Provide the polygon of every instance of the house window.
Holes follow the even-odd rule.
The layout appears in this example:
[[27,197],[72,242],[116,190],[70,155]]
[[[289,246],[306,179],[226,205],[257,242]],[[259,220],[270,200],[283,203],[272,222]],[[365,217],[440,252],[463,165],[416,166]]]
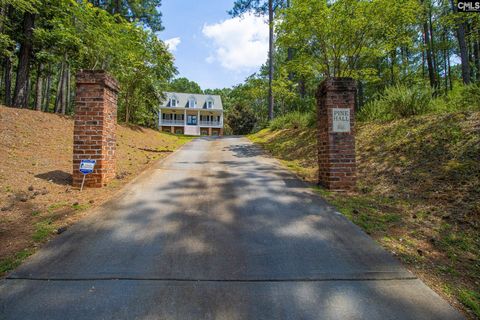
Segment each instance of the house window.
[[193,96],[189,98],[188,103],[188,107],[191,108],[195,108],[196,106],[196,101],[194,97]]
[[177,106],[177,102],[176,98],[170,98],[169,101],[169,106],[171,107],[175,107]]
[[212,109],[213,107],[213,101],[212,100],[208,100],[207,103],[207,107],[208,109]]

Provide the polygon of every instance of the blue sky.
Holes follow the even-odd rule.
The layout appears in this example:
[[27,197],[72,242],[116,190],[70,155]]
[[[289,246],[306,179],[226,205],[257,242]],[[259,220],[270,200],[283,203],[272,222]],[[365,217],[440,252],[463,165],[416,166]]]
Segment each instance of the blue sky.
[[178,77],[185,77],[196,82],[204,89],[229,87],[243,82],[247,76],[257,71],[267,58],[268,46],[268,27],[263,18],[250,15],[240,18],[231,18],[227,12],[233,6],[233,0],[163,0],[161,8],[165,30],[159,33],[159,37],[169,45],[170,51],[175,55],[175,64],[179,72]]

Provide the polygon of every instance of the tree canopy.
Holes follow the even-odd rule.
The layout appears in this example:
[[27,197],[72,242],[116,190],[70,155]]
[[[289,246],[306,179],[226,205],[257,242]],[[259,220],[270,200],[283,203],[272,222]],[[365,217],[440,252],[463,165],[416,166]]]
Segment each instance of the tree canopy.
[[[394,0],[271,0],[271,11],[268,0],[237,0],[232,2],[231,16],[238,16],[251,11],[258,15],[271,15],[271,32],[275,31],[275,37],[271,37],[270,57],[259,71],[234,88],[205,90],[222,96],[226,111],[238,104],[250,107],[255,115],[257,128],[266,125],[273,114],[280,115],[294,111],[313,112],[315,104],[315,91],[321,80],[333,76],[349,76],[358,80],[358,109],[378,98],[386,88],[398,86],[429,86],[433,96],[447,95],[455,88],[464,84],[480,82],[480,16],[476,13],[458,13],[455,0]],[[162,29],[161,0],[4,0],[0,5],[0,62],[1,66],[0,99],[4,104],[50,112],[73,113],[74,75],[80,69],[104,69],[118,79],[122,88],[119,99],[119,120],[153,126],[157,115],[158,102],[165,90],[202,93],[202,88],[195,82],[185,78],[174,78],[176,72],[173,56],[155,33]]]
[[191,93],[202,94],[203,92],[200,86],[195,82],[188,79],[184,77],[180,77],[180,78],[173,79],[169,84],[168,89],[170,91],[178,92]]
[[[170,80],[176,73],[172,55],[168,51],[166,46],[154,32],[162,29],[159,8],[160,0],[141,1],[137,0],[121,1],[81,1],[59,0],[29,1],[13,1],[2,7],[2,37],[0,37],[0,48],[2,55],[3,80],[1,94],[4,104],[20,107],[31,107],[50,112],[68,113],[73,111],[74,75],[78,69],[102,69],[108,71],[119,81],[121,88],[119,99],[119,120],[146,125],[153,125],[157,113],[158,103]],[[15,81],[15,88],[12,95],[13,78]],[[35,84],[34,88],[30,87],[31,82]]]
[[[474,82],[480,83],[480,15],[476,13],[458,13],[455,1],[419,0],[401,0],[397,1],[379,0],[289,0],[291,1],[273,1],[275,13],[274,18],[275,32],[274,45],[272,90],[275,101],[275,116],[295,111],[313,112],[315,105],[315,92],[319,82],[328,77],[343,76],[356,78],[358,85],[357,103],[358,110],[379,97],[386,88],[399,85],[420,88],[430,87],[433,97],[449,95],[455,87]],[[257,73],[247,78],[244,83],[233,88],[229,98],[235,97],[251,107],[257,118],[257,128],[268,124],[270,60],[267,60]],[[261,15],[266,15],[268,11],[267,0],[236,0],[230,12],[231,16],[237,16],[249,11]]]

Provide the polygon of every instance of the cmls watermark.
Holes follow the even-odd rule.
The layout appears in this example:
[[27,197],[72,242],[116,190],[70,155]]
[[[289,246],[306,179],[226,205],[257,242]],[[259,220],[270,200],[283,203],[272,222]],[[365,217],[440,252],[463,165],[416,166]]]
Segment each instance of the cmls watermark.
[[480,12],[480,0],[476,0],[464,1],[459,0],[457,4],[458,11],[463,12]]

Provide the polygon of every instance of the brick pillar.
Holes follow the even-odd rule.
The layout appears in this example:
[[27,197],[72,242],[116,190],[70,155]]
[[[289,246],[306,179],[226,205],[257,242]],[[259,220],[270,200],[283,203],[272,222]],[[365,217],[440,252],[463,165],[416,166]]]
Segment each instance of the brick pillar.
[[317,91],[317,95],[318,159],[319,172],[318,183],[326,188],[339,191],[354,190],[356,181],[355,146],[354,110],[355,104],[356,84],[354,80],[350,78],[329,78],[320,84]]
[[210,126],[208,129],[208,135],[211,136],[212,136],[212,129]]
[[90,187],[101,187],[107,182],[115,176],[117,105],[117,95],[119,88],[117,81],[110,76],[105,71],[93,70],[80,70],[76,76],[75,120],[74,129],[73,168],[73,187],[80,187],[84,175],[79,170],[79,164],[82,159],[89,159],[96,160],[94,172],[86,176],[85,186]]
[[224,129],[222,128],[220,128],[219,133],[220,136],[223,136],[224,133]]

